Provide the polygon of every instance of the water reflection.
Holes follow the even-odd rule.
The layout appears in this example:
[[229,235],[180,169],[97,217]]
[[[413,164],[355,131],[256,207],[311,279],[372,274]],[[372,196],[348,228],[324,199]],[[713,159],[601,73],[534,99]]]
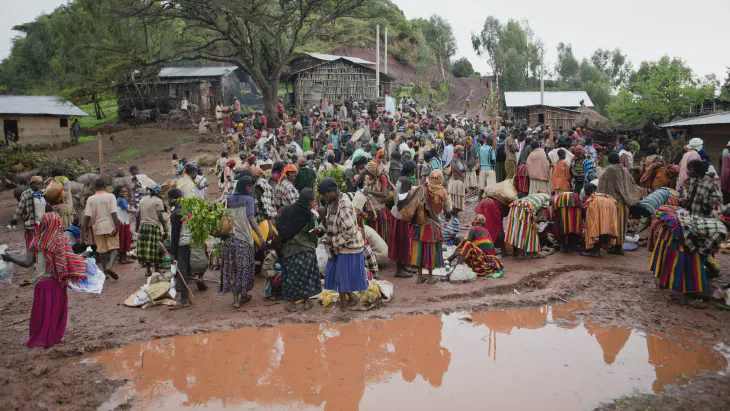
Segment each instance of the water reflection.
[[105,365],[108,376],[132,380],[126,389],[134,393],[136,409],[177,409],[181,407],[222,408],[358,410],[384,406],[391,409],[441,409],[445,406],[473,408],[487,400],[494,408],[531,409],[549,403],[561,409],[586,408],[637,389],[658,392],[665,384],[677,382],[682,375],[692,375],[704,369],[717,371],[726,366],[725,358],[703,344],[676,341],[660,335],[647,335],[625,328],[576,322],[574,311],[585,309],[583,303],[559,306],[503,311],[491,311],[474,314],[470,323],[459,320],[457,315],[398,317],[388,320],[368,320],[345,324],[284,325],[265,329],[243,329],[227,332],[162,339],[98,353],[94,358]]

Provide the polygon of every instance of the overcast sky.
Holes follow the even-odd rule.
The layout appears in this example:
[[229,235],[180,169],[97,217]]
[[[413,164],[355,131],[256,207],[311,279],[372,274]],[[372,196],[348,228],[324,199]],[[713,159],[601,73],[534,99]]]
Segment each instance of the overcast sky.
[[[713,73],[721,80],[726,77],[726,66],[730,66],[730,49],[727,45],[727,19],[730,14],[730,0],[695,0],[691,2],[674,0],[612,0],[598,3],[594,1],[537,0],[507,1],[450,0],[393,0],[405,13],[408,18],[427,17],[433,14],[439,14],[452,24],[458,47],[457,57],[467,57],[479,72],[488,73],[492,70],[472,51],[471,32],[480,32],[487,15],[494,15],[502,21],[527,19],[536,35],[542,39],[546,47],[548,64],[554,64],[556,57],[556,46],[561,41],[572,43],[574,52],[579,60],[590,55],[597,48],[621,48],[637,68],[641,60],[656,60],[665,54],[684,58],[698,75]],[[0,0],[3,11],[0,15],[0,59],[9,55],[11,37],[17,34],[10,29],[14,25],[30,21],[43,12],[50,12],[66,0]]]

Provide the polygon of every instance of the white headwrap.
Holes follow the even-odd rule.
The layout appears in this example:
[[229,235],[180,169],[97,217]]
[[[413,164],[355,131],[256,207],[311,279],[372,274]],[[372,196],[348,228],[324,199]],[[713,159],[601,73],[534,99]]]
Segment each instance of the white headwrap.
[[698,151],[702,149],[703,145],[703,140],[699,138],[692,138],[687,145],[689,149],[693,149]]

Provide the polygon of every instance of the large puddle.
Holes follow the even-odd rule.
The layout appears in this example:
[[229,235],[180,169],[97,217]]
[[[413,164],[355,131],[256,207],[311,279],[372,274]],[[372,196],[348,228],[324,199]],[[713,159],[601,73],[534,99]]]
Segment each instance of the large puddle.
[[186,408],[262,410],[279,409],[373,410],[378,409],[418,410],[469,409],[549,409],[572,410],[591,409],[604,401],[635,392],[660,392],[665,385],[681,381],[704,370],[719,371],[728,366],[724,356],[712,348],[714,344],[679,333],[668,336],[587,322],[578,323],[572,313],[582,304],[570,304],[559,306],[476,313],[468,320],[462,315],[396,317],[388,320],[366,320],[345,324],[282,325],[274,328],[248,329],[154,340],[99,353],[92,360],[105,365],[108,377],[131,380],[103,407],[111,408],[133,397],[134,410],[171,410]]

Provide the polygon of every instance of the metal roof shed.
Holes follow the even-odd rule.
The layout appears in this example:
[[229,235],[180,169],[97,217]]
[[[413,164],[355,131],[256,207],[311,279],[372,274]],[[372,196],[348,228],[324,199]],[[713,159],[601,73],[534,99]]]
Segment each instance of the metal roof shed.
[[51,96],[0,96],[0,115],[21,115],[25,116],[29,115],[38,116],[87,116],[88,114],[71,103],[59,97]]
[[541,102],[540,91],[525,91],[523,92],[505,92],[505,106],[511,108],[520,108],[541,105],[563,108],[575,108],[580,107],[580,102],[583,101],[586,107],[593,107],[594,105],[588,95],[585,91],[570,91],[544,92],[544,102]]
[[697,137],[702,139],[704,148],[709,155],[715,166],[719,168],[723,149],[727,146],[730,141],[730,112],[713,114],[678,120],[662,124],[659,127],[666,129],[682,129],[686,131],[686,137],[687,141],[691,138]]

